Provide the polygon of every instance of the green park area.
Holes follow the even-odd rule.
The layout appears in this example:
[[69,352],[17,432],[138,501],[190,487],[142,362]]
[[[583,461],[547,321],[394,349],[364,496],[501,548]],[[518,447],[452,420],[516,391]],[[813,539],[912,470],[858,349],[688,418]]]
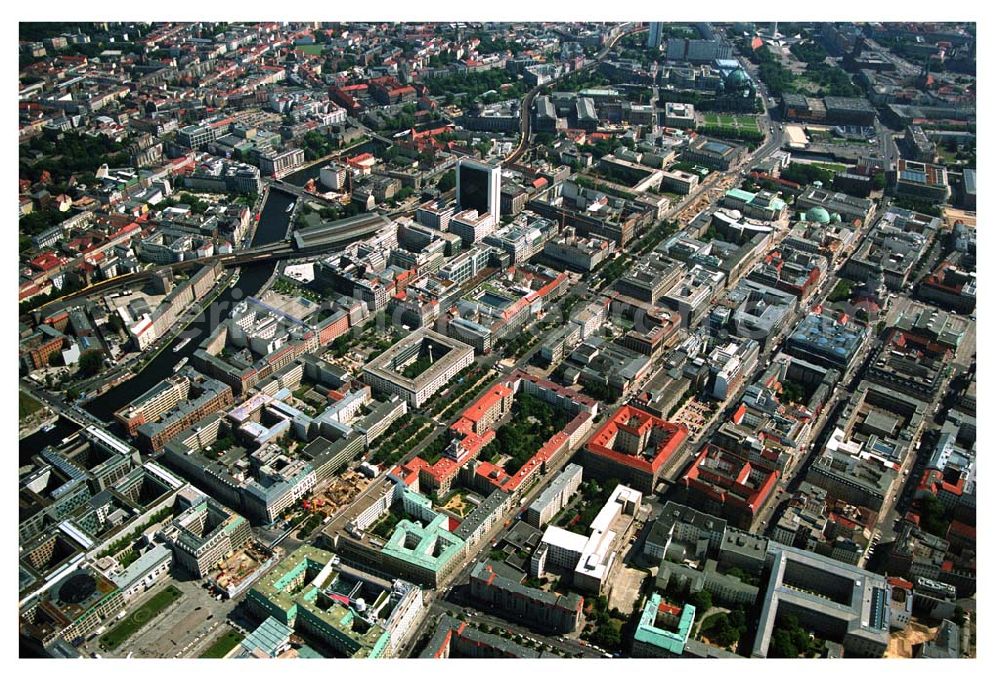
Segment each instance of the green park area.
[[42,408],[42,404],[29,395],[23,392],[19,392],[19,398],[18,402],[19,406],[19,419],[24,419]]
[[117,648],[183,595],[183,593],[174,586],[169,586],[155,595],[102,636],[100,640],[101,648],[109,651]]
[[839,163],[819,162],[814,162],[813,165],[820,168],[836,173],[846,170],[848,167],[847,165]]
[[571,418],[559,408],[553,407],[534,395],[522,394],[515,400],[510,421],[498,429],[496,435],[497,450],[501,454],[509,456],[509,460],[505,464],[505,470],[512,474],[522,467],[554,434],[562,429]]
[[242,641],[243,637],[235,631],[231,629],[224,634],[207,649],[199,655],[199,658],[223,658]]
[[758,131],[758,126],[756,117],[749,115],[735,115],[706,112],[704,114],[704,122],[705,126],[718,127],[727,127],[735,130]]
[[760,130],[755,117],[750,115],[737,115],[713,113],[704,113],[703,121],[699,128],[699,133],[724,139],[737,140],[752,144],[760,143],[765,136]]

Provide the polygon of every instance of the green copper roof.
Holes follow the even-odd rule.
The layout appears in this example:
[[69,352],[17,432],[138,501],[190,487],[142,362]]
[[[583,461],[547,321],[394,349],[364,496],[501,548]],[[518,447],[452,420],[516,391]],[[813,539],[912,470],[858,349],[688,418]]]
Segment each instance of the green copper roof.
[[655,626],[658,611],[661,601],[661,597],[658,593],[654,593],[644,607],[635,635],[635,641],[653,645],[676,655],[681,655],[683,651],[693,626],[695,615],[695,608],[691,605],[685,605],[682,611],[677,631],[670,631]]

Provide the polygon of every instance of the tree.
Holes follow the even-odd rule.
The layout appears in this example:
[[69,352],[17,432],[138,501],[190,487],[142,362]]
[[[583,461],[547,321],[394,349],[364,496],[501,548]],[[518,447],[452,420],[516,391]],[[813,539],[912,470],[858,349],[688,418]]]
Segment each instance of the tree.
[[947,508],[942,504],[936,496],[929,495],[921,500],[921,515],[922,519],[921,523],[924,530],[932,534],[940,537],[944,537],[947,531],[949,523]]
[[828,302],[835,303],[848,300],[851,295],[853,286],[848,280],[840,279],[831,292],[828,297]]
[[799,655],[788,631],[781,629],[773,631],[768,650],[768,657],[785,658],[795,658]]
[[728,614],[720,613],[709,617],[703,624],[703,634],[721,646],[728,647],[737,642],[746,631],[745,616],[738,610]]
[[51,354],[48,359],[48,365],[51,367],[55,367],[60,365],[61,361],[61,355],[58,351]]
[[711,593],[707,590],[703,589],[690,597],[690,602],[699,614],[703,613],[713,606],[713,601]]
[[442,175],[437,184],[437,188],[442,192],[445,192],[455,188],[456,182],[455,172],[447,171]]
[[776,657],[793,658],[810,651],[813,644],[812,638],[806,630],[800,626],[798,618],[794,615],[790,614],[780,618],[772,635],[768,653],[768,657]]
[[[805,393],[803,387],[799,384],[792,381],[783,381],[781,384],[782,387],[781,400],[784,403],[794,402],[804,404],[805,402]],[[747,574],[738,568],[733,568],[728,573],[736,576],[742,580],[746,580]]]
[[796,163],[791,163],[785,170],[781,172],[781,178],[801,184],[812,183],[816,181],[820,181],[825,185],[831,185],[835,174],[831,171],[815,165]]
[[78,365],[78,374],[82,377],[89,377],[95,375],[101,371],[103,364],[103,354],[100,350],[94,349],[85,351],[80,357]]
[[436,158],[436,154],[434,148],[426,148],[420,152],[419,161],[422,167],[427,168],[433,167]]

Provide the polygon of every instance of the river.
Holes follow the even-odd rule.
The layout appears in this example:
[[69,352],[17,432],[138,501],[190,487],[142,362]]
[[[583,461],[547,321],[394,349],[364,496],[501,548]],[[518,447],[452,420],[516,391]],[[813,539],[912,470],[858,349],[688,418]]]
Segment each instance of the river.
[[[225,289],[217,299],[189,325],[173,343],[156,357],[136,376],[86,404],[85,409],[105,421],[111,421],[113,412],[125,405],[147,388],[171,375],[176,364],[181,358],[189,357],[197,350],[199,345],[238,302],[249,296],[256,296],[275,270],[276,262],[266,262],[259,264],[242,266],[239,280],[235,287]],[[251,246],[259,246],[285,239],[291,215],[287,210],[295,198],[280,191],[271,190],[263,208],[260,221]],[[174,353],[171,347],[184,338],[192,338],[179,352]]]
[[[225,289],[216,300],[210,304],[207,312],[203,312],[138,374],[84,405],[91,414],[108,423],[113,422],[113,413],[152,386],[170,376],[176,363],[184,357],[189,357],[197,350],[199,345],[227,314],[235,304],[248,296],[256,296],[275,270],[276,262],[265,262],[242,266],[239,280],[235,287]],[[268,244],[285,239],[291,215],[288,209],[295,199],[282,191],[271,190],[263,208],[260,220],[252,242],[252,246]],[[79,428],[76,424],[61,417],[54,429],[46,433],[40,431],[20,441],[19,456],[21,465],[30,462],[30,457],[48,445],[56,444]],[[186,336],[192,338],[180,351],[174,353],[172,347]]]
[[[215,323],[210,324],[206,316],[225,317],[232,306],[241,299],[258,294],[275,269],[276,263],[268,262],[250,266],[243,266],[237,286],[226,289],[209,307],[210,313],[202,312],[192,324],[137,375],[85,405],[86,409],[102,420],[111,422],[115,411],[129,402],[146,389],[173,373],[173,367],[182,357],[189,357],[208,334]],[[291,215],[287,208],[295,199],[280,191],[270,191],[251,246],[267,244],[285,239]],[[78,424],[60,416],[55,428],[47,433],[40,431],[21,440],[19,444],[19,465],[30,464],[30,457],[50,445],[55,445],[79,429]],[[39,649],[20,638],[19,654],[23,659],[43,656]],[[172,352],[172,346],[184,337],[191,336],[191,341],[178,353]]]
[[[321,170],[329,162],[319,162],[309,167],[299,170],[284,177],[283,181],[302,188],[309,179],[318,178]],[[353,156],[368,152],[373,154],[377,153],[381,146],[384,145],[373,139],[362,144],[352,147],[347,154]]]

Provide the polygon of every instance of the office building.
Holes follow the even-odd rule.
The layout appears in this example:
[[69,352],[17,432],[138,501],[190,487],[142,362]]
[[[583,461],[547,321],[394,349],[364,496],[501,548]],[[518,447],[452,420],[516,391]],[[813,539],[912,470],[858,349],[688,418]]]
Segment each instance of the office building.
[[81,560],[68,566],[58,575],[52,577],[48,586],[19,606],[19,626],[21,634],[39,646],[47,649],[61,641],[71,644],[88,636],[104,625],[109,624],[116,614],[124,608],[125,599],[120,588],[111,580],[96,569],[93,564]]
[[695,569],[688,563],[683,563],[666,560],[660,563],[658,572],[655,579],[655,587],[659,590],[678,589],[686,591],[688,595],[698,594],[702,589],[712,594],[713,602],[722,606],[737,605],[749,607],[753,605],[759,594],[759,587],[755,584],[744,582],[735,575],[722,572],[731,568],[714,559],[704,559],[703,568]]
[[539,528],[545,525],[566,506],[581,484],[583,479],[583,467],[574,463],[568,463],[562,471],[538,496],[528,507],[524,513],[523,519],[534,527]]
[[182,430],[203,417],[221,410],[233,403],[233,390],[223,382],[204,376],[189,366],[148,391],[115,414],[131,433],[137,436],[142,447],[153,452],[159,451],[176,435]]
[[828,439],[821,455],[812,462],[807,474],[807,481],[827,490],[830,497],[843,500],[878,512],[890,493],[899,472],[919,439],[927,406],[924,402],[891,389],[865,380],[856,387]]
[[731,524],[748,529],[776,489],[780,473],[759,457],[747,457],[707,443],[688,469],[678,480],[683,489],[686,502],[699,509],[724,518]]
[[488,212],[478,212],[474,209],[459,210],[451,217],[447,229],[460,237],[465,246],[471,246],[493,233],[499,222]]
[[[664,102],[663,126],[680,129],[693,129],[696,125],[696,119],[694,107],[691,103]],[[672,191],[684,194],[688,192],[677,191]]]
[[689,604],[685,604],[682,610],[664,601],[658,593],[653,593],[644,606],[634,637],[632,656],[638,658],[662,658],[677,657],[684,654],[685,647],[694,625],[695,615],[695,608]]
[[795,295],[746,279],[741,279],[737,285],[724,296],[719,304],[713,308],[709,318],[709,327],[721,336],[727,333],[737,337],[754,339],[760,344],[762,353],[769,354],[774,347],[776,342],[794,317],[799,302]]
[[456,196],[457,202],[456,213],[472,209],[481,215],[486,214],[491,215],[494,224],[499,223],[500,219],[501,185],[501,168],[464,158],[459,161],[456,170]]
[[440,231],[446,231],[451,217],[456,212],[454,204],[440,199],[434,199],[421,204],[416,211],[414,217],[417,222],[425,226]]
[[753,656],[768,657],[773,632],[785,617],[795,616],[803,628],[831,637],[842,644],[847,655],[862,657],[882,657],[889,645],[891,587],[884,577],[832,559],[773,542],[767,547],[770,566],[760,619],[753,645]]
[[490,248],[484,244],[477,244],[453,257],[441,266],[437,272],[437,277],[458,286],[474,278],[488,267],[490,259]]
[[339,657],[360,658],[391,657],[403,645],[422,614],[423,606],[422,596],[418,588],[401,580],[389,581],[341,564],[340,558],[328,551],[308,545],[299,548],[258,581],[247,594],[244,604],[251,615],[259,619],[271,618],[300,634],[319,641]]
[[686,505],[668,501],[660,513],[649,532],[644,543],[643,554],[656,563],[666,559],[680,561],[686,559],[704,559],[711,555],[716,555],[727,530],[727,521],[717,516],[708,514]]
[[419,408],[436,392],[447,384],[455,375],[474,362],[474,349],[460,341],[442,335],[428,329],[422,328],[406,337],[363,367],[362,378],[377,391],[398,395],[406,400],[410,407]]
[[938,157],[935,144],[929,139],[921,126],[917,125],[911,125],[906,128],[903,142],[899,145],[908,158],[923,163],[937,163]]
[[551,568],[572,574],[574,586],[589,593],[600,594],[606,590],[620,562],[619,552],[626,544],[641,505],[642,494],[638,491],[618,485],[591,524],[589,536],[574,533],[558,527],[549,526],[544,533],[541,544],[531,558],[532,575],[540,578]]
[[828,266],[828,260],[823,256],[798,249],[783,243],[781,247],[770,252],[752,269],[746,279],[795,295],[800,301],[809,298],[825,277]]
[[416,583],[435,587],[441,583],[444,578],[463,562],[467,547],[465,542],[447,529],[448,517],[443,514],[439,514],[425,526],[419,522],[404,520],[398,523],[395,530],[381,549],[382,564],[390,571]]
[[941,219],[894,207],[889,209],[843,266],[842,275],[849,279],[861,282],[881,276],[889,289],[899,291],[905,286],[920,259],[941,225]]
[[947,169],[941,166],[911,160],[899,159],[887,176],[888,189],[898,196],[909,197],[934,203],[947,201],[951,193]]
[[705,136],[699,136],[684,150],[682,158],[690,162],[702,165],[718,171],[731,171],[746,155],[746,147],[742,145],[731,143]]
[[134,561],[117,573],[111,574],[110,578],[120,589],[125,602],[128,603],[154,586],[156,582],[169,573],[173,559],[170,549],[162,544],[156,544],[143,553]]
[[842,321],[825,314],[809,314],[797,325],[785,342],[785,351],[791,355],[813,363],[846,371],[851,367],[864,344],[869,340],[871,329],[846,318]]
[[558,269],[567,269],[582,273],[591,272],[599,266],[614,250],[614,244],[604,238],[585,238],[576,236],[572,229],[567,229],[562,235],[555,239],[551,239],[545,242],[543,250],[545,259],[552,262]]
[[469,593],[475,603],[482,605],[491,613],[498,612],[502,615],[515,619],[518,623],[556,633],[567,633],[576,631],[582,622],[584,600],[580,595],[570,592],[563,594],[545,591],[524,585],[521,581],[508,576],[506,566],[501,571],[499,566],[489,562],[480,561],[472,569],[469,580]]
[[624,482],[646,494],[652,493],[668,463],[682,447],[687,438],[688,432],[684,426],[675,425],[633,407],[626,405],[619,409],[590,439],[581,452],[581,461],[588,476],[604,479],[611,478]]
[[806,212],[815,207],[820,207],[826,210],[830,215],[837,214],[845,223],[853,223],[859,221],[866,226],[877,209],[875,203],[869,199],[852,197],[846,194],[833,192],[814,186],[807,186],[796,200],[796,206],[798,210]]
[[460,621],[442,613],[425,649],[420,654],[420,658],[436,658],[440,659],[459,658],[551,658],[556,655],[542,650],[528,648],[504,636],[478,630],[472,625],[464,621]]
[[650,22],[648,31],[647,46],[648,49],[657,49],[659,48],[663,38],[663,22]]
[[626,273],[616,280],[615,289],[625,295],[650,304],[654,303],[672,287],[682,280],[685,273],[685,267],[677,262],[655,252],[635,263]]
[[710,387],[712,398],[725,402],[736,392],[742,388],[746,378],[756,367],[760,350],[760,346],[758,342],[750,338],[745,338],[738,341],[732,341],[727,344],[716,347],[710,354],[708,359]]
[[250,524],[244,517],[231,511],[211,498],[201,495],[195,504],[188,508],[166,526],[157,535],[171,546],[176,563],[199,578],[204,577],[221,561],[250,541],[252,537]]
[[697,325],[708,310],[712,299],[719,290],[723,288],[726,276],[723,272],[704,267],[698,263],[686,270],[676,283],[660,297],[660,302],[679,314],[682,323],[687,327],[692,327]]

